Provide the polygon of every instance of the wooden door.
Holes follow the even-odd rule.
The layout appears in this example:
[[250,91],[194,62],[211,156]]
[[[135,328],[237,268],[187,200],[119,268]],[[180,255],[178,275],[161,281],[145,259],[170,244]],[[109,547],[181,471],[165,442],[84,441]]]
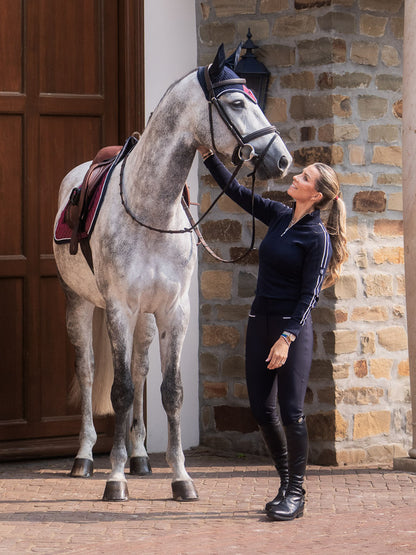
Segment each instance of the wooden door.
[[[141,49],[128,43],[132,37],[138,38],[141,2],[127,0],[0,0],[0,315],[0,459],[40,455],[75,454],[79,429],[79,410],[68,406],[67,395],[73,376],[73,350],[67,339],[65,324],[65,300],[58,281],[52,250],[52,232],[60,181],[72,167],[91,158],[101,146],[120,143],[128,132],[134,131],[140,114],[136,108],[130,130],[127,99],[138,84],[136,68],[140,61],[131,57]],[[111,418],[98,418],[96,424],[99,439],[96,450],[108,449],[112,434]]]

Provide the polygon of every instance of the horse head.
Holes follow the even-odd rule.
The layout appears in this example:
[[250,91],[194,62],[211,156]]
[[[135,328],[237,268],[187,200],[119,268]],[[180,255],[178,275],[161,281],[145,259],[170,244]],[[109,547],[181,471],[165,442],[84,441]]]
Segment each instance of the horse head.
[[245,80],[240,78],[234,71],[241,51],[241,46],[226,60],[223,44],[218,50],[213,63],[205,67],[198,68],[197,75],[199,83],[208,101],[209,109],[209,136],[201,138],[204,145],[209,145],[221,154],[231,158],[234,164],[248,162],[257,172],[260,178],[282,177],[286,174],[292,161],[291,156],[275,127],[271,125],[260,108],[252,91],[245,86]]

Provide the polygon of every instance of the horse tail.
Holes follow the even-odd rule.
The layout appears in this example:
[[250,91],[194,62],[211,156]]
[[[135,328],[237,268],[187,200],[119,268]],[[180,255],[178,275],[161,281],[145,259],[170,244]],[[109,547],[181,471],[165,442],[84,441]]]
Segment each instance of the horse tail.
[[[98,415],[114,414],[110,396],[114,377],[113,362],[110,342],[108,336],[105,319],[105,311],[99,308],[95,308],[93,318],[93,344],[95,367],[92,395],[93,414]],[[75,376],[70,388],[69,401],[71,405],[79,405],[81,397],[81,393],[79,383],[77,377]]]

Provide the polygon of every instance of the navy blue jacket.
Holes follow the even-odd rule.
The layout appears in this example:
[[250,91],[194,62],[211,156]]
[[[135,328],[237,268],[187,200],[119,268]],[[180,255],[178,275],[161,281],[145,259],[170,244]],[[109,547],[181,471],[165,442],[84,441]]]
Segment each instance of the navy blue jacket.
[[[270,299],[273,305],[278,307],[278,313],[287,318],[285,330],[297,335],[310,312],[318,300],[321,287],[332,252],[330,238],[326,229],[320,218],[320,211],[318,210],[306,215],[293,226],[289,227],[294,211],[282,203],[263,198],[256,194],[254,200],[254,216],[268,226],[268,231],[259,248],[259,266],[256,297],[264,300]],[[247,212],[252,213],[251,191],[241,185],[234,179],[227,189],[226,194]],[[205,161],[206,166],[220,187],[224,189],[228,183],[231,175],[215,155]],[[268,304],[263,302],[259,305]]]

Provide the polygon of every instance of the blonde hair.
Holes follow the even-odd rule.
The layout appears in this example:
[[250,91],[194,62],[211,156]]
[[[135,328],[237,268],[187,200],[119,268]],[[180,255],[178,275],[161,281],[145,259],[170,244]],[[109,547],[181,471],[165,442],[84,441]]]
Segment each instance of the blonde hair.
[[340,275],[341,267],[348,257],[346,231],[346,210],[344,202],[340,197],[340,187],[337,175],[331,167],[325,164],[319,162],[312,165],[318,170],[320,176],[317,181],[315,187],[323,196],[321,200],[315,204],[315,208],[324,209],[329,208],[329,214],[325,225],[330,237],[332,248],[332,255],[323,284],[323,288],[333,285]]

